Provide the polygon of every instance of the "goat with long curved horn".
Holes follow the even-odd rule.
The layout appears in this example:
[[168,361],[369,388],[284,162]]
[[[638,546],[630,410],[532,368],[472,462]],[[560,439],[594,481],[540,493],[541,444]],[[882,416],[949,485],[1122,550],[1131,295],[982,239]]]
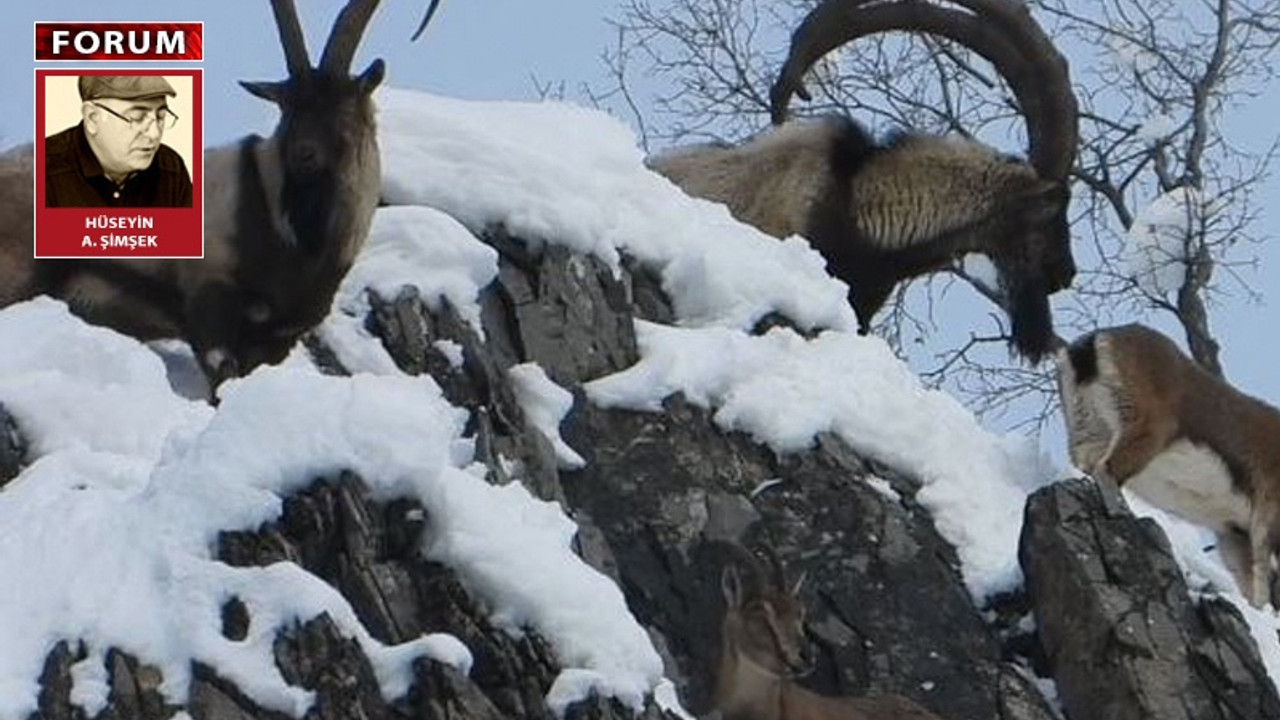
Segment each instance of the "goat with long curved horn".
[[[1037,362],[1055,345],[1048,295],[1069,285],[1074,275],[1066,211],[1069,198],[1068,174],[1075,158],[1078,112],[1064,61],[1024,7],[1011,0],[950,0],[964,10],[915,1],[829,0],[813,9],[794,32],[789,56],[771,91],[771,113],[778,128],[737,147],[684,149],[653,159],[650,165],[693,195],[724,202],[736,217],[780,238],[794,233],[807,237],[826,259],[830,270],[850,285],[850,298],[863,333],[898,281],[949,267],[958,256],[974,251],[989,255],[999,271],[1002,294],[1011,317],[1013,344],[1022,356]],[[957,42],[988,59],[1011,86],[1027,123],[1031,162],[1018,162],[974,140],[904,133],[878,145],[863,128],[845,117],[783,123],[792,94],[807,98],[801,78],[818,59],[841,45],[869,35],[895,30],[937,35]]]
[[946,37],[976,52],[993,65],[1008,82],[1020,106],[1028,127],[1029,161],[1044,178],[1065,179],[1073,162],[1077,137],[1078,105],[1070,87],[1067,63],[1031,16],[1027,6],[1006,0],[950,0],[972,11],[967,13],[916,0],[867,5],[872,0],[830,0],[816,7],[793,33],[790,53],[771,90],[771,114],[774,124],[781,124],[786,118],[790,98],[793,94],[810,101],[802,78],[819,59],[840,46],[869,35],[895,30],[908,30]]
[[[213,385],[265,363],[280,362],[301,336],[327,315],[338,285],[364,244],[380,192],[380,171],[372,93],[384,76],[384,62],[377,58],[358,76],[348,74],[353,54],[379,2],[375,0],[350,0],[335,21],[318,67],[311,66],[294,0],[271,1],[289,76],[278,82],[241,82],[250,93],[278,104],[282,117],[270,138],[255,136],[205,152],[205,256],[198,260],[107,259],[32,261],[30,229],[0,227],[0,258],[16,257],[0,290],[0,307],[43,293],[62,298],[83,318],[145,340],[175,336],[189,341]],[[6,216],[6,206],[24,202],[30,216],[30,195],[0,192],[0,216]]]

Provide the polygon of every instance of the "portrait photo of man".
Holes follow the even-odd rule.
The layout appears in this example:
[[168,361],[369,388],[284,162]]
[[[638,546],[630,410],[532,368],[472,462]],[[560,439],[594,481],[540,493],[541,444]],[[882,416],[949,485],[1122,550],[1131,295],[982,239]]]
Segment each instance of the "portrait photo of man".
[[170,105],[177,92],[170,82],[160,75],[117,76],[82,75],[75,79],[79,97],[79,123],[45,137],[45,206],[50,207],[192,207],[192,175],[180,154],[164,142],[165,134],[182,120]]

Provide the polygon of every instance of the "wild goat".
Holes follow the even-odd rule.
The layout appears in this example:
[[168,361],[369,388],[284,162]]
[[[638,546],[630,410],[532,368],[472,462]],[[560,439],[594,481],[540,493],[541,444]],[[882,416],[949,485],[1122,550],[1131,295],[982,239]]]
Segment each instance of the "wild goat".
[[[986,253],[998,269],[1003,301],[1011,316],[1012,342],[1020,354],[1036,363],[1055,345],[1048,296],[1069,285],[1075,275],[1067,216],[1070,194],[1068,179],[1077,145],[1077,107],[1064,60],[1018,0],[949,0],[970,12],[908,0],[891,0],[870,5],[868,0],[828,0],[812,10],[793,34],[789,56],[770,92],[774,129],[737,147],[705,146],[677,149],[650,159],[650,166],[690,194],[724,203],[735,217],[777,237],[804,235],[825,258],[830,271],[849,285],[849,297],[863,334],[898,282],[950,266],[956,258],[970,252]],[[1030,162],[1019,162],[969,138],[899,134],[878,145],[862,126],[842,116],[784,123],[792,94],[808,99],[800,79],[817,60],[838,46],[864,36],[891,30],[918,32],[947,37],[985,56],[1011,85],[1026,121],[1030,146]]]
[[[812,664],[804,629],[804,607],[798,596],[801,583],[788,584],[781,563],[771,554],[771,572],[766,572],[757,559],[743,548],[735,548],[740,560],[725,566],[721,580],[726,609],[722,624],[722,649],[714,701],[724,720],[942,720],[906,697],[894,695],[855,697],[831,697],[820,695],[797,684],[794,679],[810,671]],[[745,583],[739,564],[745,572]]]
[[[379,196],[380,167],[371,94],[384,77],[385,63],[377,58],[359,76],[348,75],[353,55],[379,0],[350,0],[335,21],[318,66],[312,68],[293,0],[271,0],[287,64],[288,79],[277,82],[241,82],[250,93],[279,105],[282,116],[271,138],[255,136],[205,153],[205,257],[200,260],[96,259],[90,260],[32,260],[30,147],[6,157],[0,172],[7,184],[0,201],[0,216],[27,215],[26,223],[0,225],[0,307],[43,293],[62,298],[79,316],[144,340],[177,336],[190,342],[212,385],[262,364],[280,362],[300,336],[326,316],[336,289],[364,243]],[[436,9],[434,0],[419,32]]]
[[1165,335],[1137,324],[1100,330],[1083,336],[1058,355],[1060,395],[1067,427],[1070,456],[1075,466],[1097,479],[1118,483],[1155,505],[1214,531],[1221,553],[1244,595],[1258,608],[1271,601],[1271,563],[1280,535],[1280,410],[1242,393],[1187,358]]

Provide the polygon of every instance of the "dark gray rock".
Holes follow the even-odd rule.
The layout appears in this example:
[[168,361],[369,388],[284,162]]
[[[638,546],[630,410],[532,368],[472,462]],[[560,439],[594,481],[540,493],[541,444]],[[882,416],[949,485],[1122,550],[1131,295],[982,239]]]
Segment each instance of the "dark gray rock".
[[274,646],[276,664],[287,683],[313,691],[316,701],[306,715],[307,720],[345,720],[356,718],[363,720],[384,720],[395,715],[382,696],[373,668],[355,640],[343,636],[328,615],[322,614],[278,636]]
[[39,680],[40,686],[38,701],[39,711],[31,716],[30,720],[83,720],[86,714],[77,706],[71,704],[70,695],[73,683],[70,672],[71,666],[85,658],[87,654],[82,643],[77,643],[74,652],[65,640],[56,644],[45,659],[45,664]]
[[1001,668],[997,688],[997,717],[1001,720],[1020,720],[1034,718],[1048,720],[1052,719],[1056,720],[1057,716],[1029,674],[1018,666],[1007,663]]
[[1179,720],[1237,720],[1280,717],[1280,703],[1242,618],[1233,607],[1223,601],[1192,602],[1164,534],[1154,522],[1107,510],[1095,485],[1081,479],[1054,484],[1037,492],[1028,502],[1019,555],[1039,625],[1040,637],[1067,713],[1072,718]]
[[222,635],[231,641],[242,641],[247,637],[250,623],[250,619],[247,608],[238,597],[233,597],[223,604],[221,615],[222,621]]
[[[491,230],[485,239],[500,252],[498,292],[506,311],[506,321],[491,329],[505,328],[512,339],[509,344],[517,349],[522,361],[536,361],[554,381],[562,385],[586,382],[632,365],[638,358],[633,327],[633,314],[628,286],[595,257],[576,255],[559,245],[539,245],[536,249],[527,242],[510,236],[500,226]],[[486,332],[491,332],[490,323],[486,320]]]
[[663,290],[659,273],[628,256],[623,256],[623,268],[627,271],[623,279],[630,281],[631,296],[634,316],[647,321],[664,324],[675,324],[677,317],[673,304]]
[[211,668],[196,662],[193,666],[193,677],[188,700],[188,711],[194,720],[286,720],[289,716],[271,712],[261,708],[244,696],[234,684],[218,676]]
[[412,709],[413,717],[425,720],[453,720],[459,718],[471,720],[505,720],[506,716],[496,708],[475,684],[453,667],[432,661],[421,661],[416,668],[418,678],[406,701]]
[[[450,569],[420,558],[418,539],[431,520],[422,507],[404,499],[381,506],[370,501],[364,482],[348,472],[333,480],[320,480],[286,500],[280,520],[250,532],[227,532],[220,535],[220,559],[235,566],[262,565],[289,559],[331,584],[347,598],[364,626],[381,642],[394,645],[433,632],[451,632],[471,650],[475,663],[468,678],[425,661],[418,664],[419,680],[433,685],[413,688],[403,704],[429,716],[470,709],[487,718],[492,710],[503,717],[553,720],[543,698],[559,672],[551,647],[533,631],[516,638],[490,624],[485,610],[475,602]],[[300,669],[283,673],[287,679],[309,676],[309,661],[317,671],[336,662],[307,660],[314,657],[333,658],[340,647],[328,635],[311,629],[286,653],[277,642],[277,661],[284,669],[286,660]],[[569,718],[601,711],[594,700],[569,709]],[[628,717],[630,713],[606,703],[606,718]],[[355,663],[353,651],[340,653],[346,663]],[[366,717],[358,714],[317,716],[327,718]],[[432,694],[431,687],[447,692],[442,698]],[[215,694],[228,695],[226,688],[214,687]],[[344,673],[359,670],[358,665],[350,665]],[[467,718],[471,715],[447,715],[454,718]]]
[[[139,662],[133,656],[111,648],[104,658],[109,693],[106,706],[94,720],[163,720],[172,716],[179,708],[166,703],[159,690],[163,678],[157,668]],[[82,644],[77,643],[75,651],[65,641],[57,644],[48,655],[40,678],[39,709],[28,720],[83,720],[86,716],[81,708],[71,703],[72,676],[70,667],[88,656]]]
[[[414,288],[406,287],[390,302],[371,293],[372,313],[369,320],[373,332],[383,339],[384,345],[400,369],[410,374],[430,374],[440,386],[449,403],[469,409],[477,442],[477,459],[489,468],[494,482],[502,484],[518,479],[544,500],[562,500],[554,449],[540,433],[526,422],[507,373],[509,367],[525,360],[509,353],[494,353],[491,348],[507,346],[495,338],[505,337],[502,332],[485,329],[490,342],[483,343],[472,327],[462,319],[446,300],[440,313],[431,313]],[[439,341],[453,342],[462,347],[462,367],[455,367],[437,345]],[[492,287],[485,297],[497,296],[498,290]]]
[[[725,539],[775,548],[794,573],[805,571],[810,634],[820,650],[818,669],[802,682],[825,694],[897,693],[911,697],[946,717],[1046,719],[1053,717],[1036,692],[1002,657],[1000,645],[986,627],[963,587],[952,549],[937,536],[927,515],[906,496],[890,499],[865,483],[871,468],[835,437],[823,437],[814,450],[780,459],[742,435],[724,433],[714,427],[707,413],[675,397],[660,414],[578,408],[564,430],[566,439],[589,459],[585,470],[561,475],[571,506],[587,512],[609,541],[632,611],[660,639],[675,667],[669,668],[690,711],[708,712],[718,656],[721,609],[719,578],[726,556],[720,547]],[[908,493],[915,483],[895,476],[891,483]]]

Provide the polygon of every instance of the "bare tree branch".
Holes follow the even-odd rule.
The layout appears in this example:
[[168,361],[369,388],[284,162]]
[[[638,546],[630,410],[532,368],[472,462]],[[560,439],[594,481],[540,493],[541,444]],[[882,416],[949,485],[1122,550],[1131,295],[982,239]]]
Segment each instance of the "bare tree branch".
[[[1259,152],[1237,144],[1224,134],[1223,121],[1271,80],[1280,31],[1280,0],[1029,0],[1033,11],[1068,57],[1081,110],[1081,136],[1071,217],[1079,271],[1073,289],[1054,298],[1056,322],[1067,336],[1101,325],[1165,315],[1180,323],[1192,356],[1209,371],[1223,375],[1211,319],[1217,303],[1226,298],[1259,299],[1248,274],[1257,264],[1250,248],[1259,241],[1257,190],[1278,150],[1274,140]],[[767,92],[796,22],[819,0],[620,0],[618,47],[607,62],[622,98],[648,141],[667,144],[701,139],[738,140],[767,127]],[[877,133],[897,128],[964,133],[1012,150],[1027,147],[1013,94],[983,59],[949,42],[898,34],[867,37],[820,60],[806,81],[814,100],[797,111],[849,113]],[[1053,412],[1055,391],[1050,373],[1010,363],[998,341],[1006,335],[1001,312],[955,317],[951,294],[999,297],[959,268],[954,272],[901,286],[875,328],[903,355],[927,364],[925,379],[956,392],[976,411],[1016,418],[1015,423],[1039,428]],[[642,100],[629,92],[628,73],[640,73],[660,89]]]

